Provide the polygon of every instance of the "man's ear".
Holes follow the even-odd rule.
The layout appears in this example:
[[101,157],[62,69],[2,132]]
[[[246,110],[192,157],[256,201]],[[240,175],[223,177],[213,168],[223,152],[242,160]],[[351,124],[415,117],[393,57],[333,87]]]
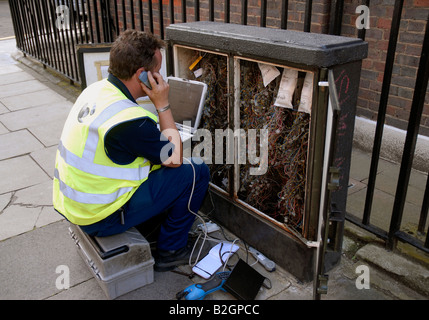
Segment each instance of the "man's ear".
[[136,78],[137,79],[139,79],[139,77],[141,73],[142,72],[146,70],[144,69],[146,68],[142,67],[138,69],[137,70],[134,75]]

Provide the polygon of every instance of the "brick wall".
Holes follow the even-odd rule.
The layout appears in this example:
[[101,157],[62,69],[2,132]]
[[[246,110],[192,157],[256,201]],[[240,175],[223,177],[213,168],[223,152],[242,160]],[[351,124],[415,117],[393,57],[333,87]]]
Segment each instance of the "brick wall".
[[[429,0],[405,0],[402,12],[400,28],[387,108],[386,123],[402,129],[406,129],[408,119],[411,106],[417,72],[421,53],[424,30],[429,12]],[[368,118],[376,120],[383,78],[394,5],[394,0],[371,0],[370,11],[370,29],[366,30],[365,40],[369,45],[368,58],[363,61],[357,114]],[[353,0],[344,5],[342,36],[357,36],[355,21],[358,15],[354,9],[362,2]],[[426,94],[425,106],[422,116],[420,133],[429,136],[429,94]]]
[[[400,29],[391,84],[386,117],[386,123],[402,129],[406,129],[412,100],[426,21],[429,14],[429,0],[405,0],[402,13]],[[369,43],[368,58],[363,61],[357,111],[357,115],[376,120],[384,71],[394,5],[395,0],[370,0],[370,28],[366,30],[365,40]],[[311,23],[311,32],[320,33],[328,33],[330,16],[330,0],[313,0]],[[358,31],[354,23],[359,15],[355,11],[357,6],[363,4],[363,0],[349,0],[344,2],[341,35],[353,37],[357,37]],[[304,30],[305,0],[289,1],[288,20],[287,29],[300,31]],[[266,26],[273,28],[281,28],[281,0],[268,0]],[[163,0],[164,28],[170,24],[170,17],[169,2],[174,1],[175,23],[182,22],[182,8],[180,0]],[[248,0],[248,11],[247,24],[260,26],[261,0]],[[230,0],[230,23],[241,23],[241,0]],[[429,94],[427,94],[421,122],[420,133],[429,136]],[[224,1],[214,1],[214,21],[225,21]],[[159,22],[159,1],[153,0],[152,6],[153,10],[154,34],[160,35]],[[200,0],[200,20],[209,20],[209,7],[208,0]],[[116,0],[110,0],[110,6],[112,13],[116,1],[119,15],[119,31],[124,29],[122,17],[122,1]],[[195,21],[194,1],[187,0],[186,22]],[[148,0],[143,0],[144,24],[145,30],[149,30]],[[138,0],[133,0],[136,29],[140,29],[138,5]],[[126,1],[125,10],[127,14],[127,28],[131,28],[131,12],[130,1]]]

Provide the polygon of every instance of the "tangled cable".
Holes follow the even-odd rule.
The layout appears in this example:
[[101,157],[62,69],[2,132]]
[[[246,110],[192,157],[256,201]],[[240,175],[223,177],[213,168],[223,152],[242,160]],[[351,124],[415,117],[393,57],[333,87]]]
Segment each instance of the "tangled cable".
[[[290,109],[273,106],[279,89],[280,76],[265,87],[263,81],[261,73],[256,62],[240,60],[240,127],[246,131],[250,129],[268,129],[268,171],[263,175],[252,175],[248,172],[253,165],[248,162],[240,166],[240,187],[238,191],[238,198],[271,217],[281,222],[292,226],[298,230],[302,227],[304,208],[308,143],[310,118],[309,114]],[[208,93],[202,120],[202,127],[213,133],[215,129],[227,129],[229,120],[228,109],[228,85],[227,62],[226,57],[206,53],[200,63],[203,73],[199,80],[208,84]],[[225,164],[213,164],[209,166],[212,173],[212,183],[228,191],[229,183],[228,174],[231,170],[231,165]],[[292,104],[295,108],[299,105],[300,89],[305,73],[300,73]],[[261,138],[258,132],[256,145],[258,146]],[[215,151],[213,147],[213,157]]]
[[[203,73],[199,80],[206,83],[208,86],[208,92],[201,121],[202,125],[202,128],[207,129],[214,135],[215,129],[222,129],[224,130],[228,128],[228,94],[227,77],[228,73],[227,68],[227,61],[226,57],[222,57],[212,54],[205,54],[199,66],[203,69]],[[210,164],[209,167],[212,174],[211,179],[213,183],[228,191],[229,185],[228,174],[233,165],[227,164],[224,153],[224,158],[221,164]],[[213,147],[212,154],[212,159],[215,159],[215,150]]]

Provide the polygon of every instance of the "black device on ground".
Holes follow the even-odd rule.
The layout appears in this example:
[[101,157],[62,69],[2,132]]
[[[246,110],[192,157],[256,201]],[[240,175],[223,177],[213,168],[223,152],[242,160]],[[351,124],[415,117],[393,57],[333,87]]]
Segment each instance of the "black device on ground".
[[229,276],[225,282],[223,286],[224,289],[235,297],[240,300],[254,300],[260,289],[265,279],[261,274],[241,259],[237,263]]

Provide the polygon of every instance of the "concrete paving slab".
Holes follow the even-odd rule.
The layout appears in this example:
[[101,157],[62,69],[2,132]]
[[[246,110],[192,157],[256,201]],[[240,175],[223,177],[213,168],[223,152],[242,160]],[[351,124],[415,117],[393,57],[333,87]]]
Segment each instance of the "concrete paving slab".
[[29,74],[23,71],[16,71],[16,72],[0,74],[0,86],[1,86],[14,83],[20,83],[23,81],[34,80],[34,77],[33,77]]
[[53,207],[54,206],[44,206],[46,207],[42,207],[42,209],[36,222],[35,227],[38,228],[48,225],[55,222],[61,221],[65,220],[64,219],[61,215],[57,213]]
[[[394,196],[378,189],[374,189],[373,205],[371,211],[371,216],[370,223],[385,230],[389,230],[390,224],[390,220],[393,208]],[[365,188],[357,192],[349,195],[348,194],[347,203],[347,212],[361,219],[363,216],[364,207],[367,189]],[[409,221],[418,221],[418,217],[420,213],[420,208],[414,204],[406,201],[404,211],[408,214],[404,214],[403,223],[407,223]]]
[[421,265],[414,263],[408,259],[394,252],[390,252],[374,244],[367,244],[367,245],[358,250],[356,254],[358,258],[371,264],[377,266],[386,272],[390,273],[395,278],[400,278],[403,282],[408,284],[411,287],[426,295],[429,295],[429,270]]
[[192,284],[192,281],[185,276],[181,275],[171,272],[154,272],[154,282],[150,284],[126,294],[118,298],[117,300],[176,300],[176,293]]
[[53,177],[53,174],[55,166],[55,158],[57,149],[57,145],[48,148],[40,149],[30,154],[31,156],[41,168],[45,171],[48,176]]
[[13,36],[14,34],[12,19],[8,2],[6,1],[0,1],[0,38],[8,37],[9,36]]
[[1,40],[0,54],[0,65],[3,66],[7,66],[17,64],[16,60],[12,59],[10,53],[16,51],[16,42],[15,38],[11,38],[13,39]]
[[362,265],[362,262],[350,263],[352,262],[338,266],[333,272],[329,272],[328,293],[322,298],[325,300],[391,300],[393,297],[385,293],[374,288],[371,289],[371,284],[368,289],[359,289],[356,285],[358,275],[356,272],[357,267]]
[[355,179],[351,178],[349,179],[348,194],[349,195],[350,195],[359,191],[367,187],[367,185]]
[[0,66],[9,65],[15,63],[17,62],[13,60],[8,53],[0,52]]
[[87,280],[70,287],[70,288],[66,290],[62,290],[55,294],[47,298],[47,300],[108,300],[108,299],[98,284],[95,278],[91,277],[91,278]]
[[[5,194],[5,198],[0,201],[9,206],[12,210],[19,211],[17,217],[13,217],[10,219],[17,219],[21,216],[28,213],[23,212],[29,209],[40,209],[36,216],[36,220],[30,218],[29,221],[32,220],[33,226],[27,227],[28,230],[24,230],[24,232],[30,230],[44,226],[64,219],[64,218],[55,211],[52,204],[52,192],[53,186],[51,180],[19,190],[13,193]],[[9,234],[19,234],[23,232],[13,232],[14,225],[10,228],[5,225],[4,229],[8,229]],[[0,213],[5,208],[0,206]],[[9,214],[9,211],[5,210],[5,215]],[[7,215],[4,219],[8,219]],[[15,208],[19,206],[19,209]],[[15,221],[11,222],[15,224]],[[1,226],[0,230],[3,229]]]
[[0,144],[0,160],[27,154],[36,150],[40,150],[45,147],[30,133],[26,130],[20,130],[18,131],[12,132],[1,135]]
[[[393,172],[388,172],[384,171],[377,174],[375,187],[380,190],[385,192],[395,197],[398,180],[398,175]],[[414,204],[417,206],[421,206],[422,202],[423,202],[424,190],[421,186],[417,187],[411,184],[410,183],[408,187],[406,201]],[[362,181],[366,184],[367,180]]]
[[66,101],[64,102],[57,102],[49,105],[45,105],[7,113],[0,115],[0,120],[10,131],[15,131],[26,128],[39,126],[44,125],[48,122],[58,121],[64,123],[65,120],[72,106],[72,102]]
[[45,299],[61,292],[56,286],[56,280],[61,274],[56,272],[56,268],[61,265],[68,266],[70,273],[70,288],[93,278],[88,269],[84,266],[80,257],[76,252],[75,245],[67,235],[68,233],[68,223],[63,220],[4,241],[0,241],[0,278],[2,282],[0,293],[0,299]]
[[5,112],[10,112],[10,110],[5,107],[1,101],[0,102],[0,114],[7,113]]
[[17,62],[16,61],[12,59],[11,64],[3,65],[1,66],[0,71],[0,75],[2,74],[6,74],[15,72],[19,72],[23,70],[17,66]]
[[[184,289],[193,283],[186,277],[170,272],[161,273],[157,272],[154,272],[154,282],[143,287],[135,290],[116,298],[116,300],[176,300],[176,294],[181,288]],[[88,280],[71,287],[67,290],[64,290],[48,298],[50,300],[108,300],[104,293],[98,284],[94,277]]]
[[47,121],[46,123],[32,126],[27,129],[39,140],[47,147],[53,146],[57,146],[61,136],[62,131],[66,117],[60,118],[54,121]]
[[1,195],[0,196],[0,214],[7,206],[11,201],[12,197],[12,193],[6,193]]
[[42,208],[36,207],[29,208],[19,205],[11,205],[2,211],[0,218],[0,240],[3,240],[25,233],[34,229]]
[[[2,135],[10,132],[1,122],[0,125],[0,135]],[[1,110],[1,105],[0,108]]]
[[352,149],[352,154],[350,172],[350,177],[354,178],[356,180],[361,181],[365,179],[368,179],[371,160],[370,156],[366,153],[364,153],[359,150],[355,148]]
[[[66,99],[52,90],[50,89],[44,89],[46,90],[41,90],[24,94],[20,94],[15,96],[10,96],[2,98],[0,100],[10,111],[14,111],[31,107],[42,105],[48,105],[52,103],[62,101],[66,101]],[[28,74],[23,72],[21,73]]]
[[53,184],[51,179],[48,180],[41,183],[30,186],[17,191],[14,194],[14,199],[12,204],[18,204],[25,207],[31,207],[52,206],[52,196]]
[[[397,186],[400,169],[400,164],[394,163],[388,160],[380,159],[379,162],[378,169],[379,173],[377,175],[376,184],[376,188],[384,191],[390,194],[395,195]],[[410,173],[409,186],[407,194],[407,201],[414,203],[417,205],[421,205],[425,187],[427,179],[427,172],[423,172],[413,169]]]
[[0,175],[3,179],[0,179],[0,194],[1,194],[17,190],[34,185],[38,184],[43,182],[50,181],[50,177],[28,156],[15,157],[17,158],[8,159],[0,161]]
[[367,189],[366,187],[365,187],[354,193],[350,194],[348,194],[346,207],[346,211],[360,219],[362,219],[363,215],[364,203],[366,195]]
[[[395,300],[427,300],[428,298],[423,295],[421,295],[414,290],[408,287],[401,282],[387,275],[385,271],[381,269],[374,268],[369,265],[370,275],[370,286],[376,288],[378,292],[383,292],[390,297]],[[367,300],[369,298],[363,298]]]
[[[363,261],[358,260],[354,261],[348,261],[338,268],[342,270],[330,279],[334,284],[331,288],[331,293],[335,296],[340,295],[348,300],[394,300],[399,299],[403,300],[418,299],[423,299],[425,298],[408,289],[393,279],[385,275]],[[357,289],[356,283],[362,284],[362,280],[357,277],[362,275],[362,272],[355,272],[364,266],[367,267],[369,277],[368,278],[367,288]],[[352,281],[347,281],[348,279]]]
[[41,90],[45,90],[49,87],[47,87],[39,81],[37,80],[27,80],[29,81],[24,81],[22,82],[18,85],[14,83],[10,84],[2,85],[0,88],[0,98],[9,97],[37,91]]

